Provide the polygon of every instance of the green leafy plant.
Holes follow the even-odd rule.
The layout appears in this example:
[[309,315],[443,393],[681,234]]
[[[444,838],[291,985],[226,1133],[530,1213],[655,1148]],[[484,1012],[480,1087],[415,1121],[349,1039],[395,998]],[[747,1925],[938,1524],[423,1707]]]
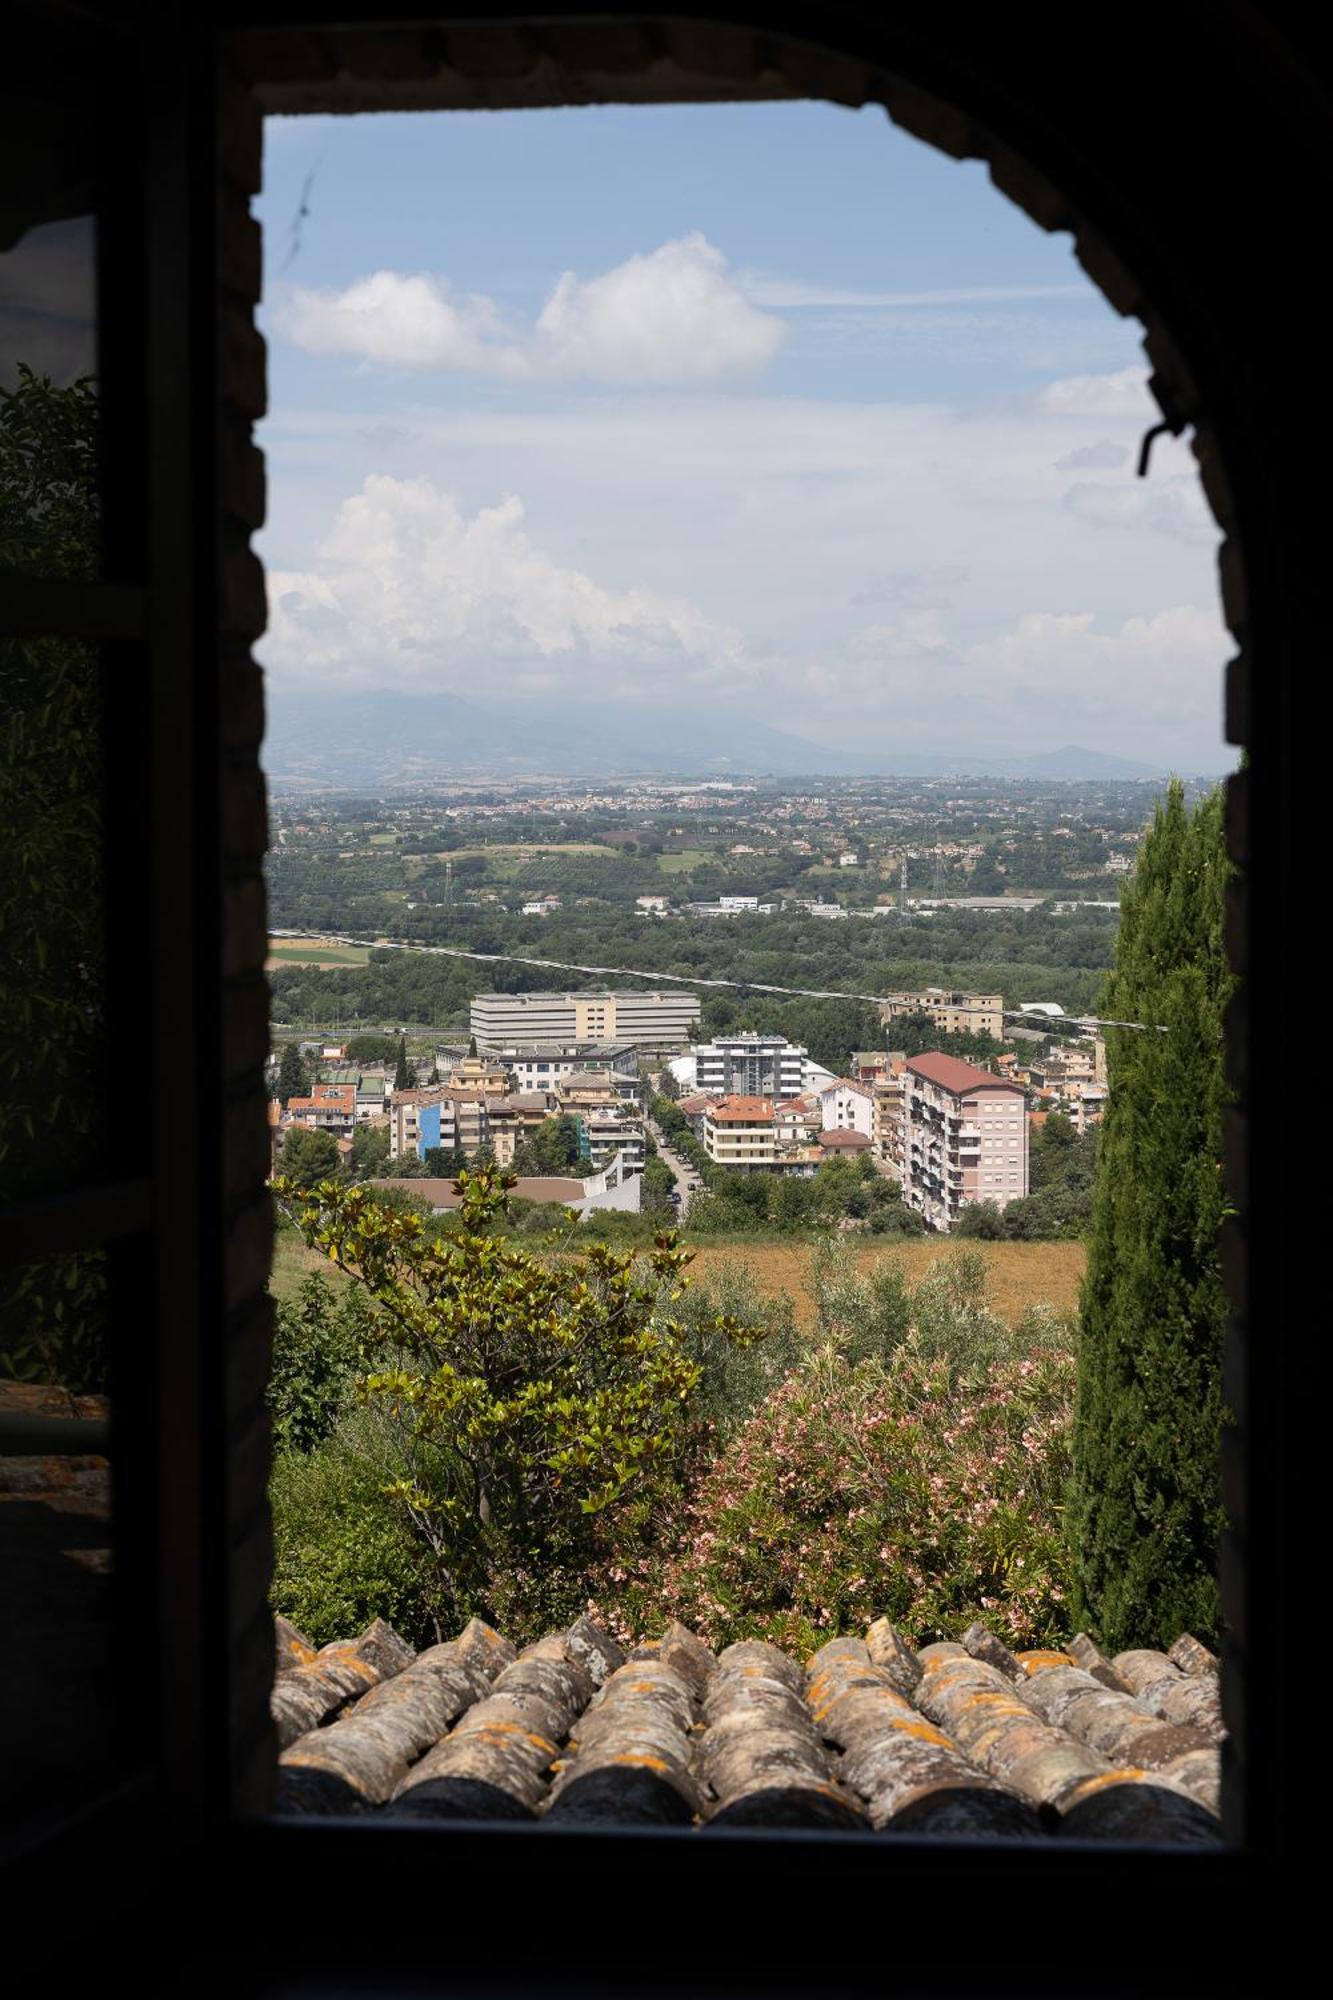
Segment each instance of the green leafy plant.
[[[598,1548],[599,1518],[632,1494],[670,1480],[685,1451],[691,1406],[703,1370],[671,1308],[682,1292],[686,1253],[665,1233],[643,1258],[595,1244],[580,1257],[543,1262],[493,1231],[516,1179],[487,1166],[458,1176],[462,1212],[447,1236],[417,1216],[387,1212],[365,1188],[325,1182],[311,1190],[285,1179],[274,1184],[310,1243],[361,1283],[376,1309],[360,1396],[391,1413],[408,1469],[384,1483],[431,1552],[442,1598],[455,1610],[491,1608],[503,1584],[521,1621],[525,1602],[515,1602],[513,1579],[557,1569],[576,1578]],[[719,1317],[719,1332],[740,1344],[763,1333]]]

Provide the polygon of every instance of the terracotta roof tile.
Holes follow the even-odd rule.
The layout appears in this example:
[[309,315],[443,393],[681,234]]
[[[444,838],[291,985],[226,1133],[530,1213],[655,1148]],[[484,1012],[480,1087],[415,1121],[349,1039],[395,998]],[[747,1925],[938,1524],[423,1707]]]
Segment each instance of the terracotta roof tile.
[[282,1743],[278,1803],[283,1812],[364,1812],[446,1819],[823,1828],[866,1833],[1103,1838],[1199,1845],[1218,1843],[1217,1798],[1221,1732],[1215,1660],[1187,1634],[1167,1654],[1135,1650],[1107,1663],[1083,1634],[1065,1651],[1014,1653],[982,1626],[917,1651],[882,1617],[864,1635],[831,1639],[804,1665],[764,1641],[746,1640],[717,1653],[679,1623],[627,1655],[587,1617],[521,1651],[476,1619],[456,1639],[416,1654],[379,1621],[357,1640],[316,1650],[281,1620],[273,1707]]

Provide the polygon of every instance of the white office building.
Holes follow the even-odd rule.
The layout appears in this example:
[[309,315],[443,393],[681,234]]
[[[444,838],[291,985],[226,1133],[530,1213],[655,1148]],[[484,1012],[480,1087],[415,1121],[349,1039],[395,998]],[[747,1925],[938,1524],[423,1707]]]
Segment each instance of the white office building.
[[781,1035],[743,1032],[719,1037],[708,1044],[696,1046],[692,1052],[695,1062],[694,1087],[701,1092],[757,1098],[785,1099],[799,1095],[807,1083],[808,1051],[804,1046],[793,1044]]
[[594,1042],[617,1042],[664,1050],[683,1047],[699,1029],[700,999],[684,991],[607,991],[595,992],[490,993],[477,995],[471,1003],[470,1028],[480,1052],[547,1044],[561,1045]]

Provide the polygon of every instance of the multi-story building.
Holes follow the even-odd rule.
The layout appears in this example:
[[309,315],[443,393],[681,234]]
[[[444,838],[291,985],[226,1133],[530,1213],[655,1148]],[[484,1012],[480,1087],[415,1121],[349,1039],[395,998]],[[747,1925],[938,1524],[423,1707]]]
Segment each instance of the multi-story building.
[[780,1035],[745,1032],[724,1036],[694,1048],[696,1090],[753,1097],[791,1098],[802,1093],[807,1081],[808,1050]]
[[820,1134],[853,1129],[864,1136],[868,1144],[872,1141],[874,1125],[874,1098],[871,1089],[845,1078],[839,1078],[811,1093],[817,1099],[820,1109]]
[[889,1052],[889,1064],[883,1073],[877,1077],[872,1086],[874,1104],[872,1133],[875,1155],[887,1164],[901,1184],[904,1177],[903,1108],[907,1059],[904,1052]]
[[985,1033],[1000,1041],[1004,1036],[1003,996],[929,987],[920,992],[906,992],[890,995],[880,1004],[880,1018],[886,1023],[907,1014],[926,1014],[941,1033]]
[[329,1132],[336,1138],[349,1137],[356,1122],[356,1088],[354,1084],[316,1083],[309,1096],[293,1096],[288,1100],[285,1123]]
[[437,1055],[436,1064],[442,1082],[450,1085],[482,1090],[491,1094],[502,1095],[510,1088],[511,1080],[508,1068],[497,1060],[486,1057],[463,1055],[448,1057],[442,1061]]
[[910,1058],[905,1066],[902,1117],[903,1201],[923,1215],[929,1226],[944,1232],[952,1228],[964,1206],[987,1201],[1002,1207],[1028,1193],[1028,1127],[1025,1092],[1014,1083],[946,1054],[932,1053]]
[[722,1167],[738,1170],[774,1167],[777,1161],[773,1102],[764,1097],[730,1096],[709,1104],[702,1117],[702,1142],[710,1160]]
[[619,1103],[619,1095],[610,1072],[600,1070],[574,1071],[560,1080],[555,1092],[558,1111],[578,1115],[587,1110],[608,1111],[615,1109]]
[[554,1100],[547,1092],[513,1092],[504,1096],[490,1096],[485,1099],[486,1139],[493,1151],[497,1164],[503,1167],[512,1163],[518,1145],[555,1112]]
[[646,1048],[675,1049],[689,1042],[698,1029],[700,1013],[699,997],[676,991],[606,991],[598,992],[491,993],[478,995],[471,1004],[470,1027],[479,1049],[486,1052],[541,1043],[564,1044],[594,1041],[618,1041]]
[[[418,1152],[422,1110],[441,1103],[444,1091],[440,1085],[427,1088],[405,1089],[394,1093],[388,1111],[391,1156]],[[456,1140],[434,1138],[429,1143],[451,1146]]]
[[507,1048],[493,1053],[489,1060],[494,1067],[502,1069],[519,1090],[553,1090],[562,1080],[576,1073],[597,1070],[609,1072],[619,1098],[638,1098],[641,1087],[637,1052],[629,1043],[596,1043],[568,1045],[544,1044],[539,1046]]
[[618,1155],[622,1156],[625,1172],[642,1172],[646,1163],[646,1148],[642,1124],[617,1112],[589,1110],[578,1117],[581,1145],[594,1170],[601,1171]]

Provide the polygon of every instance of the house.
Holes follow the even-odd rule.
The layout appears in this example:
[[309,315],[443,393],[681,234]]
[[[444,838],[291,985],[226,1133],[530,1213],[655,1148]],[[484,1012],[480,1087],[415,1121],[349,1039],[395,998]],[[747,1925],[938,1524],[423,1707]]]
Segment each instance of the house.
[[851,1128],[821,1130],[817,1143],[823,1158],[855,1158],[871,1152],[873,1143],[870,1134]]

